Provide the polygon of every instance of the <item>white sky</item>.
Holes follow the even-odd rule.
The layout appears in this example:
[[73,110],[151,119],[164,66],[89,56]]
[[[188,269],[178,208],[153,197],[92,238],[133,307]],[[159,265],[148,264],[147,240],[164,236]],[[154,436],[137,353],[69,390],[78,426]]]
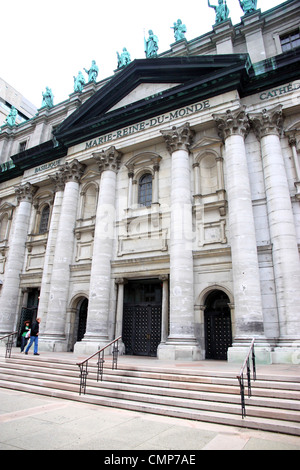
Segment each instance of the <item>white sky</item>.
[[[207,6],[207,0],[152,0],[148,2],[141,0],[26,0],[2,0],[0,7],[1,24],[0,31],[0,77],[7,82],[36,106],[40,108],[42,101],[42,93],[48,85],[54,94],[54,105],[64,100],[73,92],[73,76],[78,74],[78,70],[89,69],[93,59],[99,67],[98,81],[112,75],[117,67],[117,53],[126,47],[133,59],[145,58],[144,49],[144,30],[147,38],[151,28],[159,40],[159,53],[167,51],[175,40],[171,25],[180,18],[187,28],[186,39],[191,40],[212,30],[212,26],[215,22],[215,11]],[[227,0],[232,24],[238,24],[243,13],[238,0]],[[258,8],[265,11],[284,2],[281,0],[258,0]],[[211,0],[211,4],[216,5],[219,0]]]

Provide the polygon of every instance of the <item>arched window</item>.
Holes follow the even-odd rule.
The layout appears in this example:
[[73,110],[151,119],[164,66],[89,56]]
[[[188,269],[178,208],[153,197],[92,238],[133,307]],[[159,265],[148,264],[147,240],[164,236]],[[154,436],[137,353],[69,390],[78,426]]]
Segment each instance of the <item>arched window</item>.
[[43,234],[43,233],[47,232],[48,228],[48,224],[50,212],[50,207],[49,205],[45,205],[42,211],[40,221],[39,230],[39,234]]
[[147,206],[151,206],[152,200],[152,175],[148,173],[142,176],[139,181],[138,202],[141,205]]

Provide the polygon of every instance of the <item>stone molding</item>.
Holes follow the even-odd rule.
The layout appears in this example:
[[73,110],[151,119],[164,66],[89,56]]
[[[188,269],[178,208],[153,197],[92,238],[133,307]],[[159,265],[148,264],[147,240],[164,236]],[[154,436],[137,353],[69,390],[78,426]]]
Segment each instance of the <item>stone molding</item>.
[[265,109],[258,113],[252,113],[248,114],[249,120],[251,125],[258,140],[261,140],[261,138],[270,135],[277,135],[279,138],[282,133],[283,127],[282,109],[282,105],[279,105],[269,110]]
[[113,171],[117,173],[120,167],[120,163],[122,155],[122,153],[118,151],[117,150],[114,146],[111,146],[111,147],[104,151],[99,152],[92,154],[93,158],[97,161],[99,168],[100,174],[104,171],[109,170]]
[[177,127],[173,125],[172,129],[166,130],[162,130],[160,131],[164,138],[167,146],[168,151],[172,154],[174,152],[178,150],[184,150],[189,152],[193,139],[195,133],[190,127],[190,123],[186,123],[181,126]]
[[246,106],[241,106],[241,107],[233,111],[229,108],[225,113],[212,115],[216,123],[218,130],[218,134],[223,142],[230,136],[235,135],[239,135],[245,138],[249,134],[250,126],[248,118],[246,114]]
[[22,201],[26,201],[32,203],[34,194],[36,193],[38,189],[37,187],[32,185],[32,184],[28,182],[15,188],[15,192],[17,197],[18,204]]

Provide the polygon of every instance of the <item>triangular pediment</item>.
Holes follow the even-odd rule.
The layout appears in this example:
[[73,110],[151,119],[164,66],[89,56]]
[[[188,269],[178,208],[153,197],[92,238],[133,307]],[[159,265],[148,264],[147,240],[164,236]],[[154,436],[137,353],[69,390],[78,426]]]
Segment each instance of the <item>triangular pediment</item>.
[[66,147],[110,132],[180,107],[234,89],[238,89],[243,75],[248,73],[249,65],[249,59],[248,54],[223,55],[146,59],[139,59],[135,60],[122,70],[116,73],[113,77],[61,124],[55,134],[58,141]]
[[115,105],[109,110],[109,112],[129,105],[143,99],[149,99],[159,95],[164,91],[180,85],[180,83],[176,84],[170,83],[172,84],[156,83],[143,83],[138,86]]

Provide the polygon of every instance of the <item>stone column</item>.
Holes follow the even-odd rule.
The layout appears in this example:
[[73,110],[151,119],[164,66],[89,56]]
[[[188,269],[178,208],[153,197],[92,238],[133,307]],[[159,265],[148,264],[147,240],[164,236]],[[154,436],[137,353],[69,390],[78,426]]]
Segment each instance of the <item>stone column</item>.
[[55,197],[52,211],[45,255],[42,280],[41,285],[40,297],[38,311],[38,317],[42,319],[40,326],[40,335],[42,336],[46,328],[46,324],[51,281],[55,251],[57,241],[60,216],[64,193],[65,179],[62,173],[57,172],[55,176],[50,178],[55,186]]
[[[234,111],[229,110],[225,113],[213,115],[219,131],[219,135],[225,143],[225,159],[227,182],[226,188],[228,200],[229,216],[229,233],[231,249],[235,314],[235,324],[233,324],[235,346],[239,343],[250,342],[252,337],[263,339],[264,329],[262,311],[262,303],[259,270],[255,229],[249,178],[244,140],[250,127],[244,106]],[[231,351],[229,351],[229,360]]]
[[75,160],[70,163],[64,164],[59,170],[58,175],[65,183],[65,188],[61,208],[55,250],[52,273],[46,324],[43,340],[40,346],[50,350],[63,351],[67,349],[67,339],[65,333],[70,274],[70,265],[72,264],[74,243],[74,231],[75,227],[79,195],[79,186],[80,180],[86,166]]
[[29,183],[20,186],[15,190],[17,198],[18,204],[13,222],[13,227],[11,236],[9,242],[9,249],[7,261],[5,267],[5,274],[0,303],[0,333],[10,333],[15,328],[18,314],[17,309],[19,293],[20,279],[24,263],[25,255],[25,245],[27,238],[29,227],[33,196],[38,189]]
[[162,313],[161,334],[161,343],[165,343],[168,337],[168,323],[169,291],[169,279],[168,275],[162,275],[158,278],[163,282],[162,291]]
[[300,322],[299,318],[300,306],[299,292],[300,280],[300,269],[298,248],[295,225],[288,182],[280,142],[280,136],[282,129],[282,116],[281,105],[269,110],[264,109],[261,113],[250,113],[249,118],[257,137],[260,141],[264,175],[270,233],[271,238],[279,321],[280,338],[288,343],[295,341],[300,341]]
[[[116,278],[115,282],[118,288],[117,297],[117,306],[116,317],[115,332],[114,339],[120,336],[122,336],[123,316],[124,300],[124,287],[127,282],[128,282],[127,279],[121,278]],[[119,352],[120,354],[124,354],[125,350],[125,346],[122,340],[119,340]]]
[[95,230],[93,254],[91,273],[89,301],[88,314],[86,332],[83,341],[76,343],[75,348],[76,352],[80,351],[89,354],[106,345],[110,340],[108,333],[108,323],[111,282],[111,262],[113,254],[113,248],[115,224],[115,208],[116,186],[116,179],[121,157],[121,153],[112,146],[106,151],[95,153],[94,156],[98,163],[101,174],[100,187],[95,226]]
[[189,151],[193,136],[193,132],[188,123],[177,128],[161,131],[166,143],[172,159],[171,182],[171,211],[170,254],[170,331],[167,341],[158,347],[158,357],[166,359],[198,360],[200,356],[200,350],[195,338],[194,327],[194,286],[192,242],[192,216],[191,183]]

